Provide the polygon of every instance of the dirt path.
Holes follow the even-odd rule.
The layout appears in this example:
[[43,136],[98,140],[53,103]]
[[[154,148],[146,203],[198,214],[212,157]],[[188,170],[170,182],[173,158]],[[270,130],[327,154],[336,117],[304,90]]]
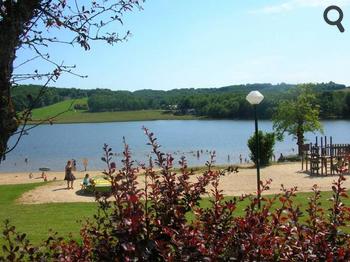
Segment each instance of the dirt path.
[[[301,167],[300,163],[289,164],[273,165],[261,170],[261,180],[266,180],[271,178],[273,181],[270,189],[267,194],[277,193],[280,192],[281,184],[288,188],[297,186],[300,192],[306,192],[311,191],[312,185],[317,184],[322,191],[330,191],[332,183],[338,176],[320,177],[312,177],[300,171]],[[85,173],[83,172],[76,172],[77,179],[74,190],[67,190],[65,181],[62,180],[63,176],[63,172],[53,172],[48,174],[49,180],[52,180],[55,176],[61,179],[44,185],[23,194],[18,201],[22,203],[30,204],[37,203],[68,202],[91,202],[95,201],[94,197],[82,194],[80,190],[80,182]],[[237,174],[230,173],[221,178],[220,187],[224,192],[225,195],[239,195],[252,193],[256,192],[256,169],[241,169]],[[24,183],[42,181],[42,179],[30,179],[21,172],[16,174],[0,174],[0,184],[9,184]],[[90,176],[102,175],[100,171],[90,172]],[[350,189],[350,179],[344,182],[346,187]],[[140,176],[140,183],[144,178]]]

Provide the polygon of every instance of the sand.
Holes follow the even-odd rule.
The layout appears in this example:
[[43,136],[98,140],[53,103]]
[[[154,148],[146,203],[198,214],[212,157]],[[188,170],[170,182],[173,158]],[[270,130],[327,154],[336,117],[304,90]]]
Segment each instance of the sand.
[[[301,163],[288,163],[286,164],[274,165],[261,169],[261,180],[265,180],[272,179],[273,181],[269,191],[264,194],[280,193],[281,183],[287,188],[297,186],[300,192],[309,192],[314,184],[317,184],[322,191],[330,191],[333,181],[337,179],[337,176],[323,176],[317,177],[311,176],[301,170]],[[17,201],[25,204],[33,204],[59,202],[95,202],[94,197],[84,194],[80,189],[80,183],[86,172],[74,172],[77,179],[74,184],[75,188],[72,190],[66,190],[66,181],[63,180],[64,176],[64,172],[46,172],[50,182],[23,194]],[[220,179],[220,189],[222,189],[225,195],[236,196],[244,194],[256,193],[256,169],[240,169],[238,173],[228,173]],[[27,173],[0,173],[0,184],[15,184],[40,182],[44,180],[40,176],[41,173],[33,173],[34,178],[30,179]],[[88,171],[91,177],[101,175],[101,171]],[[350,188],[350,179],[345,181],[345,187]],[[139,176],[140,184],[143,180],[143,176]],[[55,181],[52,180],[56,177]]]

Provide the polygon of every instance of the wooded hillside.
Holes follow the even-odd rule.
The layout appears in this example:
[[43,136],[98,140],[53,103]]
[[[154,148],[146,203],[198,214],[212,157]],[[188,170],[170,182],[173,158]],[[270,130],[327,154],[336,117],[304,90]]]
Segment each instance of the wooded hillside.
[[[259,90],[265,97],[264,101],[259,107],[259,113],[261,118],[270,119],[279,101],[290,98],[294,95],[288,91],[296,85],[285,84],[283,83],[278,85],[266,84],[257,84],[235,85],[218,88],[194,89],[195,88],[183,89],[175,89],[167,91],[159,90],[140,90],[132,92],[128,91],[114,91],[107,89],[98,89],[88,90],[72,88],[59,88],[49,87],[40,100],[34,107],[37,108],[50,105],[67,99],[88,98],[88,108],[85,104],[79,109],[79,105],[75,105],[76,109],[85,110],[92,112],[102,112],[125,111],[152,109],[157,109],[167,110],[179,115],[190,114],[212,118],[223,119],[246,119],[252,117],[252,107],[246,102],[245,97],[251,90]],[[350,118],[350,93],[346,86],[331,82],[329,83],[316,84],[314,87],[321,110],[320,116],[325,119],[342,118]],[[29,103],[30,99],[36,95],[40,90],[40,86],[30,85],[14,87],[13,93],[16,109],[21,110]]]

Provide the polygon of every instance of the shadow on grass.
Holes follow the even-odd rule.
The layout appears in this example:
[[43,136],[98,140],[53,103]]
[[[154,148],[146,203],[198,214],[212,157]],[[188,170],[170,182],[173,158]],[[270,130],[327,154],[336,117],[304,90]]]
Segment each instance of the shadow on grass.
[[75,192],[75,194],[79,196],[94,197],[95,195],[93,191],[85,190],[86,189],[81,189]]

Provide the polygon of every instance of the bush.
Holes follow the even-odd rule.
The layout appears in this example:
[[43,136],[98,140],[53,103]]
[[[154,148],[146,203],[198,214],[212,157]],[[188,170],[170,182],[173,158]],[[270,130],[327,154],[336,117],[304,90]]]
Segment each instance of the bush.
[[301,156],[297,155],[286,155],[288,156],[284,156],[284,161],[291,162],[297,162],[301,161]]
[[75,110],[88,110],[89,109],[87,104],[75,104],[74,107]]
[[[275,144],[275,137],[274,133],[265,133],[265,134],[261,131],[258,132],[259,142],[259,146],[260,166],[264,166],[268,165],[273,155],[273,148]],[[256,151],[256,136],[255,134],[249,138],[248,142],[248,146],[251,152],[250,157],[252,161],[256,164],[256,158],[257,160]]]
[[[156,160],[139,168],[135,167],[130,155],[129,148],[125,144],[123,167],[116,171],[112,164],[112,150],[106,144],[104,148],[105,154],[102,160],[106,162],[107,168],[104,174],[112,180],[112,199],[104,195],[96,195],[99,207],[93,220],[87,221],[81,231],[81,241],[67,240],[53,235],[39,247],[32,246],[24,234],[18,234],[15,228],[6,223],[3,232],[6,244],[2,247],[4,255],[0,257],[0,261],[289,261],[350,261],[350,235],[340,231],[350,220],[350,209],[341,202],[342,197],[347,197],[343,183],[345,179],[342,175],[332,185],[333,194],[328,216],[324,215],[325,211],[320,204],[320,192],[316,186],[313,187],[313,195],[309,200],[305,223],[300,222],[302,215],[299,206],[293,204],[296,188],[289,189],[282,188],[282,192],[270,199],[263,197],[261,209],[257,208],[258,200],[255,196],[246,196],[225,201],[222,191],[218,189],[220,176],[225,172],[212,169],[213,157],[207,163],[207,170],[200,175],[194,173],[188,168],[184,157],[179,160],[180,172],[175,174],[172,156],[159,151],[159,147],[152,133],[145,129]],[[235,215],[236,204],[245,199],[249,199],[244,215],[240,216]],[[200,207],[198,202],[205,193],[210,193],[211,206],[207,208]],[[136,178],[139,171],[144,171],[144,184],[138,185]],[[262,191],[267,190],[271,181],[262,183]],[[185,217],[191,211],[195,217],[192,222]]]

